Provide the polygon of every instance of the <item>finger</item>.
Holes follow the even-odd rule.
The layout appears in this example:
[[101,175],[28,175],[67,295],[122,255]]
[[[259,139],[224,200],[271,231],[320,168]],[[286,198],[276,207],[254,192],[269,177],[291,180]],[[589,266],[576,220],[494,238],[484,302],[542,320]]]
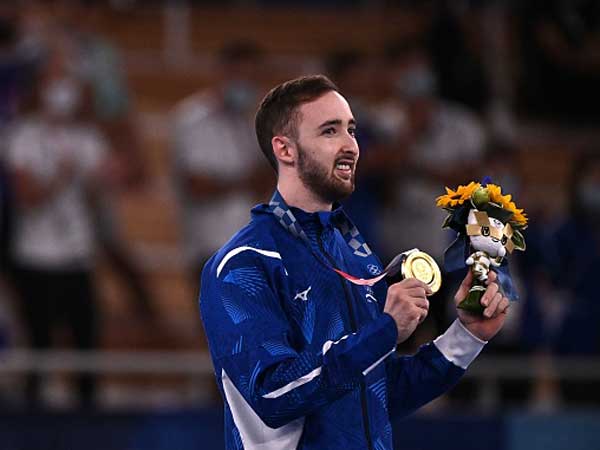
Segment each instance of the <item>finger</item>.
[[501,293],[497,292],[494,296],[490,302],[489,306],[484,310],[484,314],[486,317],[490,318],[496,315],[496,311],[503,297]]
[[418,298],[420,299],[415,299],[414,304],[416,306],[427,311],[429,310],[429,301],[425,298]]
[[502,314],[506,314],[506,310],[508,309],[509,305],[509,300],[500,293],[498,293],[501,297],[495,309],[489,317],[494,318]]
[[425,289],[422,287],[415,287],[408,289],[406,292],[410,297],[415,298],[419,298],[423,299],[425,298],[427,293]]
[[490,284],[496,281],[497,277],[497,273],[495,271],[491,270],[490,270],[488,274],[487,284],[489,285]]
[[471,287],[473,280],[473,275],[471,270],[468,270],[466,275],[461,284],[457,292],[456,291],[455,299],[458,301],[462,301],[466,296],[468,292]]
[[426,292],[427,293],[432,294],[431,289],[428,284],[425,283],[415,278],[406,278],[399,283],[406,288],[410,288],[419,287],[423,288]]
[[428,311],[424,310],[425,309],[420,308],[420,314],[418,323],[421,324],[426,318],[428,314]]
[[489,306],[492,300],[496,294],[499,290],[499,286],[495,283],[489,284],[481,300],[481,304],[485,307]]

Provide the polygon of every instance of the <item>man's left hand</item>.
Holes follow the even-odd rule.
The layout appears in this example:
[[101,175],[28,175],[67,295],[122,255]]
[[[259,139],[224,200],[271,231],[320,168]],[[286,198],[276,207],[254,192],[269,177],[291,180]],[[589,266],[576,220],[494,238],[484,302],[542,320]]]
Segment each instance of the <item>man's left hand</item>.
[[[486,290],[481,299],[481,303],[485,308],[483,315],[472,314],[462,309],[457,309],[457,313],[460,321],[472,334],[481,339],[487,341],[494,337],[504,324],[506,317],[507,311],[510,305],[509,300],[499,291],[499,287],[496,282],[497,276],[495,272],[490,271],[488,275],[487,286]],[[473,279],[472,272],[469,270],[467,275],[461,284],[455,296],[455,302],[457,306],[466,296],[471,286]]]

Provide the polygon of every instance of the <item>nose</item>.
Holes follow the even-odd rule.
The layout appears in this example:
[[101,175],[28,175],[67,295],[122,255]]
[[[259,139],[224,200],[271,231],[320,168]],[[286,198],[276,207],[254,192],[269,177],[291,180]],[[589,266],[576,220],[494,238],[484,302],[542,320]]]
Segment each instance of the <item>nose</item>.
[[347,131],[344,135],[343,147],[342,150],[346,153],[351,153],[354,157],[358,158],[360,152],[358,143],[354,136],[353,136]]

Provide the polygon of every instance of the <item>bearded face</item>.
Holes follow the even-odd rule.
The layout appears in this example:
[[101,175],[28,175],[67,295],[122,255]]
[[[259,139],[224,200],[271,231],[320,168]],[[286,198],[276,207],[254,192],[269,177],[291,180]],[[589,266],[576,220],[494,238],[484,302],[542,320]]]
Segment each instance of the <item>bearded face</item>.
[[347,197],[354,191],[356,166],[359,156],[359,148],[356,138],[356,123],[346,99],[335,91],[331,91],[312,101],[303,104],[298,108],[294,133],[288,137],[290,148],[295,149],[295,160],[290,160],[287,167],[291,170],[290,177],[295,178],[295,188],[300,192],[305,192],[324,207]]
[[355,184],[356,156],[349,152],[342,151],[333,158],[327,158],[325,157],[318,159],[311,154],[307,149],[297,144],[298,150],[298,176],[305,186],[315,194],[327,202],[331,203],[345,199],[355,190]]

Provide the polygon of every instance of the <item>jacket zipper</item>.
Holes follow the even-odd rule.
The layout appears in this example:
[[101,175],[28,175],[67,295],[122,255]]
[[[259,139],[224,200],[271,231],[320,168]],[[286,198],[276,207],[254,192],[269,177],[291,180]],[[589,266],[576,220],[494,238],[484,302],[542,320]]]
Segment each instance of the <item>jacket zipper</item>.
[[[369,450],[373,450],[367,406],[366,387],[364,379],[360,383],[361,406],[365,435]],[[351,331],[355,333],[358,329],[352,303],[352,297],[347,285],[346,281],[340,278],[340,282],[343,288],[347,307],[348,308],[351,324]],[[337,267],[334,260],[325,250],[321,231],[317,240],[321,251],[325,256],[333,267]]]

